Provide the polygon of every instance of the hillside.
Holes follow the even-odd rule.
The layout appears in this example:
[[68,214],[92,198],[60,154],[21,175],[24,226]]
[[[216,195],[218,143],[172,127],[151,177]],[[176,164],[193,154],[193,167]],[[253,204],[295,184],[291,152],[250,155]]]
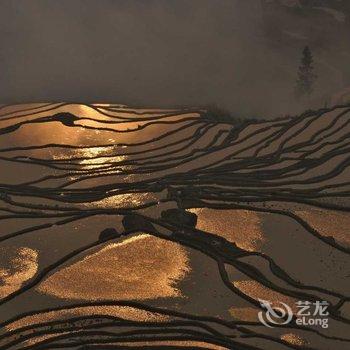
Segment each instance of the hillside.
[[[55,103],[7,106],[0,107],[0,298],[0,347],[8,349],[39,348],[61,348],[80,349],[86,343],[93,349],[139,346],[168,346],[219,349],[346,349],[350,338],[345,338],[349,319],[349,298],[348,293],[350,206],[350,104],[268,121],[220,122],[204,118],[202,109],[135,109],[124,105]],[[283,302],[294,307],[296,301],[326,300],[329,304],[329,327],[299,326],[293,322],[273,328],[264,327],[257,319],[261,309],[260,298],[277,304]]]

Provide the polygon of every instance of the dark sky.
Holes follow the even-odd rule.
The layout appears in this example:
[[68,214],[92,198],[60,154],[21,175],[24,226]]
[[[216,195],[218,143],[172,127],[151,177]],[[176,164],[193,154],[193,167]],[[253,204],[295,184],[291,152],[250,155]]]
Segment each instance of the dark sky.
[[[55,0],[34,0],[26,1],[0,0],[0,90],[2,103],[38,101],[88,101],[111,102],[155,106],[160,105],[191,105],[215,103],[237,114],[248,115],[265,115],[287,113],[294,105],[290,98],[302,47],[309,42],[304,38],[289,45],[284,42],[279,46],[278,38],[266,36],[266,19],[263,15],[260,0]],[[325,76],[324,80],[336,90],[344,85],[343,79]],[[276,24],[275,33],[281,30]],[[327,61],[324,66],[333,65]]]

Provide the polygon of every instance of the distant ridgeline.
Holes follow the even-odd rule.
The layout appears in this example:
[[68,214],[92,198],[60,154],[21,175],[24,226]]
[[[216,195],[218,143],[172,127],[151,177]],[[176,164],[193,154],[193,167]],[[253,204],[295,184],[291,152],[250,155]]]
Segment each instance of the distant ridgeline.
[[236,125],[241,125],[246,124],[260,120],[264,120],[264,118],[257,116],[247,117],[243,117],[236,115],[229,111],[214,104],[210,105],[204,107],[201,113],[201,117],[205,120],[219,122],[224,123],[228,123]]

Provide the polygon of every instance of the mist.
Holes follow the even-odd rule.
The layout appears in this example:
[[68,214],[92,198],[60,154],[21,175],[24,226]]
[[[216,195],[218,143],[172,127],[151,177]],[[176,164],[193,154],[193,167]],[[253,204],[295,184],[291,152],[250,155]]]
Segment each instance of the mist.
[[[339,35],[317,42],[313,39],[300,35],[287,41],[278,35],[282,30],[281,25],[263,11],[263,1],[255,0],[114,0],[2,1],[0,15],[0,103],[11,103],[59,101],[85,102],[110,102],[151,107],[216,104],[239,116],[270,118],[299,111],[306,106],[293,98],[293,90],[302,47],[310,43],[315,57],[315,68],[319,77],[316,94],[310,104],[320,104],[329,100],[331,95],[347,86],[344,55],[350,53],[346,37]],[[287,7],[281,15],[293,25]],[[334,52],[334,48],[342,47],[341,58]]]

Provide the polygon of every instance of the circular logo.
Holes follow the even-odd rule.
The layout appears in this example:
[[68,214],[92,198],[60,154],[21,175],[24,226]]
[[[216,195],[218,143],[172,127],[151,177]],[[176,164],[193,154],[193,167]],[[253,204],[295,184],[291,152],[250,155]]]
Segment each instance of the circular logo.
[[258,312],[258,317],[260,322],[267,327],[272,328],[276,325],[283,325],[287,324],[292,320],[293,314],[291,307],[283,302],[279,302],[280,306],[273,307],[269,301],[259,299],[260,305],[266,310]]

